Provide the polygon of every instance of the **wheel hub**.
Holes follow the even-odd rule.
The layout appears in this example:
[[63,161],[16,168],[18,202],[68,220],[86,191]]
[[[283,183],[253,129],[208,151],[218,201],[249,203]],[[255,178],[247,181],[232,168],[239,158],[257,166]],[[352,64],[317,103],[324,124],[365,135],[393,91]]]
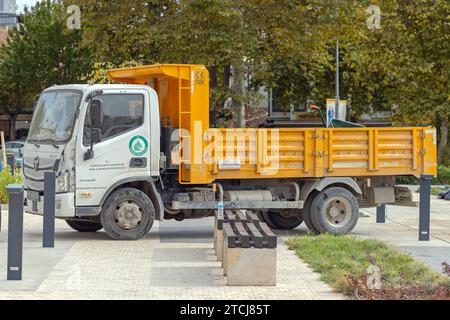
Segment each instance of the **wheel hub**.
[[352,211],[350,203],[345,199],[341,197],[337,197],[335,198],[329,199],[325,206],[326,210],[326,219],[329,224],[334,227],[340,227],[345,225],[350,220]]
[[115,213],[115,221],[119,227],[125,230],[130,230],[134,229],[141,223],[142,219],[142,210],[140,206],[136,203],[132,201],[124,201],[117,206]]

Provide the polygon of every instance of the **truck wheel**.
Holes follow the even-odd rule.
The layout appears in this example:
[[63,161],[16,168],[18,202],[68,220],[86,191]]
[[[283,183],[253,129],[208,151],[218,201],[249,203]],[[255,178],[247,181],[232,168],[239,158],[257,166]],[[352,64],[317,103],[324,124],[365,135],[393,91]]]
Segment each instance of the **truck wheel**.
[[293,230],[299,226],[303,223],[302,214],[300,210],[284,210],[286,211],[278,212],[270,211],[262,214],[265,222],[273,229],[284,230]]
[[305,224],[310,231],[315,234],[319,234],[318,228],[313,224],[312,219],[312,208],[313,208],[312,204],[317,197],[318,196],[318,192],[316,191],[312,193],[311,193],[307,200],[305,202],[303,212],[303,217]]
[[318,194],[312,203],[311,211],[311,219],[312,225],[316,227],[319,233],[328,233],[337,235],[341,235],[349,233],[354,229],[358,221],[359,215],[359,207],[358,202],[354,195],[349,191],[343,188],[337,187],[334,187],[327,189]]
[[106,201],[102,212],[100,216],[101,223],[107,234],[112,238],[116,240],[137,240],[143,237],[149,232],[153,225],[155,218],[155,211],[154,206],[148,196],[139,190],[130,188],[125,188],[117,191],[110,195]]
[[103,228],[101,224],[89,221],[70,220],[66,220],[66,223],[73,229],[79,232],[87,233],[92,232],[96,232],[102,229]]

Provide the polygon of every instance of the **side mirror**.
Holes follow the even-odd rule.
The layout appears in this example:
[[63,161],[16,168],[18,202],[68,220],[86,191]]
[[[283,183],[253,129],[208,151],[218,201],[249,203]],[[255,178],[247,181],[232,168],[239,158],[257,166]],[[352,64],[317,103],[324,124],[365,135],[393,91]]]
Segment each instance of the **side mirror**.
[[95,154],[94,151],[93,145],[96,143],[101,142],[101,130],[98,128],[92,128],[90,131],[91,146],[89,150],[84,154],[84,161],[90,160],[93,159]]
[[91,142],[90,148],[84,155],[84,160],[86,161],[94,158],[94,143],[97,143],[101,141],[101,131],[99,127],[103,124],[103,102],[98,99],[93,99],[90,103],[89,107],[90,121],[90,138]]
[[100,127],[103,122],[103,103],[101,100],[97,99],[93,99],[90,104],[90,118],[92,127],[96,128]]
[[97,143],[101,142],[101,130],[98,128],[93,128],[91,131],[91,138],[93,143]]

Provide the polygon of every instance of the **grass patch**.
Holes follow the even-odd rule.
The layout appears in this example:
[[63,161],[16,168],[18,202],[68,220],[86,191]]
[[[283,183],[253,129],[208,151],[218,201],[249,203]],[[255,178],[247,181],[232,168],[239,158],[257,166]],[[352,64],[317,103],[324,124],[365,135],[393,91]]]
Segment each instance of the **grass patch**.
[[[428,294],[432,294],[444,289],[444,294],[450,294],[450,279],[443,274],[434,271],[424,264],[415,260],[410,255],[390,247],[378,240],[364,240],[349,236],[341,237],[329,235],[297,237],[289,239],[287,244],[291,250],[295,250],[298,256],[311,266],[314,271],[321,274],[321,279],[338,291],[359,298],[371,298],[369,294],[379,298],[400,298],[405,297],[404,290],[409,298],[426,298]],[[379,296],[373,290],[366,294],[360,294],[367,291],[366,285],[368,276],[367,271],[370,266],[378,266],[381,270],[381,280],[382,290],[378,290]]]

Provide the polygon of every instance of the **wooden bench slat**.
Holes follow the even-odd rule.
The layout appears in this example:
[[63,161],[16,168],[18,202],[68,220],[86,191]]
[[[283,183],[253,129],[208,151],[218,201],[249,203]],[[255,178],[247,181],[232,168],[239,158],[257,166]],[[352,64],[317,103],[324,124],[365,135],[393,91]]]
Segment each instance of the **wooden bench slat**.
[[246,215],[247,219],[250,222],[254,222],[252,223],[258,222],[259,224],[260,220],[261,219],[259,219],[257,214],[253,212],[249,211],[247,211]]
[[246,230],[244,226],[241,222],[236,222],[234,228],[236,232],[237,236],[237,237],[240,241],[243,248],[250,248],[250,236]]
[[228,244],[228,248],[236,248],[237,246],[236,235],[231,225],[226,223],[226,224],[223,225],[224,239],[225,237]]
[[250,235],[251,240],[254,244],[255,248],[256,248],[260,249],[264,247],[264,238],[263,236],[258,229],[253,223],[249,223],[245,225]]
[[235,220],[235,216],[233,212],[230,210],[226,210],[225,209],[224,214],[225,221],[229,221],[231,218],[231,220]]
[[261,233],[262,233],[264,238],[264,242],[267,243],[268,247],[271,248],[276,248],[277,246],[277,237],[268,226],[266,223],[261,223],[257,226]]
[[241,222],[247,222],[248,220],[246,216],[246,210],[238,210],[236,213],[236,215],[237,219]]

